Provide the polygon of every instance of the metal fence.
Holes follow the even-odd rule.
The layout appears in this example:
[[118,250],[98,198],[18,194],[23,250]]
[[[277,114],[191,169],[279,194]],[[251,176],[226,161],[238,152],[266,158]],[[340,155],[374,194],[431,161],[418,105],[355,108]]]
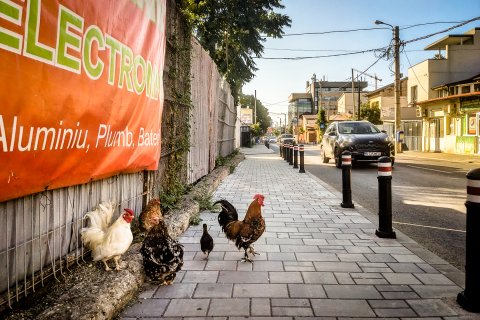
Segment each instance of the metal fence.
[[[167,5],[167,47],[165,73],[165,99],[162,123],[162,151],[158,171],[152,171],[118,175],[105,179],[84,184],[44,192],[5,202],[0,203],[0,309],[30,295],[52,278],[60,280],[75,264],[82,263],[84,253],[79,232],[84,225],[83,216],[103,200],[111,200],[118,204],[114,217],[118,217],[123,208],[132,208],[138,215],[147,201],[152,197],[157,197],[160,191],[168,184],[166,171],[169,167],[169,161],[179,161],[170,157],[176,150],[175,140],[179,132],[190,126],[190,151],[187,159],[183,159],[188,165],[181,174],[186,183],[193,183],[214,169],[217,155],[225,156],[234,151],[236,113],[230,90],[208,55],[188,33],[173,0],[168,0]],[[179,61],[172,41],[192,42],[191,80],[188,72],[181,78],[167,76],[172,68],[190,68]],[[171,92],[186,89],[192,92],[192,106],[177,104]]]

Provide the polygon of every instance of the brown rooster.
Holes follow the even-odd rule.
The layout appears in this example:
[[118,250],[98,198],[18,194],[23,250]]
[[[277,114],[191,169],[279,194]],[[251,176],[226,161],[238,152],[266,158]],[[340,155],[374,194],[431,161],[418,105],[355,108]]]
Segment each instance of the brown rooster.
[[159,285],[168,285],[173,283],[177,273],[183,265],[183,246],[169,235],[166,224],[163,220],[159,220],[158,224],[151,229],[144,241],[140,251],[143,258],[143,264],[145,272],[149,278]]
[[253,200],[249,206],[243,221],[238,221],[238,214],[234,206],[226,200],[220,200],[214,203],[215,204],[219,203],[221,205],[222,209],[218,216],[218,221],[228,239],[234,241],[237,248],[246,250],[242,261],[254,262],[248,257],[247,251],[253,255],[257,254],[252,245],[263,233],[265,229],[265,222],[261,212],[261,208],[264,204],[264,196],[260,194],[256,194]]
[[150,231],[153,227],[159,223],[159,221],[163,219],[163,217],[160,206],[160,200],[155,198],[150,200],[144,210],[140,213],[139,220],[140,230],[146,232]]
[[206,260],[208,260],[209,254],[213,249],[214,247],[214,243],[213,239],[209,233],[208,232],[207,228],[207,224],[204,223],[203,226],[203,232],[202,236],[200,240],[201,249],[204,254],[206,254]]

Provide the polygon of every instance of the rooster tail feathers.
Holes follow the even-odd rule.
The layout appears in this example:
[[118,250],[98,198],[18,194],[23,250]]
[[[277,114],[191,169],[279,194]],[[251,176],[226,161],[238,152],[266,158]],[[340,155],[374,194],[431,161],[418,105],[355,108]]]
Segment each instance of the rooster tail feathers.
[[99,204],[94,210],[89,212],[85,214],[84,219],[88,218],[89,222],[89,226],[85,228],[82,228],[81,233],[82,241],[86,246],[93,247],[102,242],[107,229],[111,222],[114,210],[114,206],[113,202],[108,201]]
[[218,221],[223,230],[225,229],[225,228],[230,222],[238,220],[238,214],[235,208],[231,203],[226,200],[222,199],[214,203],[214,205],[219,204],[220,204],[222,209],[218,216]]

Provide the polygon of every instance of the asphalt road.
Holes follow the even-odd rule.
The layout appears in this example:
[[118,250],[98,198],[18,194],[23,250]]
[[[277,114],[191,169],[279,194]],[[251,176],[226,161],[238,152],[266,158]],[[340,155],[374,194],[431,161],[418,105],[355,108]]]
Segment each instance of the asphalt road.
[[[466,163],[419,159],[400,156],[396,160],[392,175],[392,202],[393,228],[399,230],[414,240],[450,263],[464,272],[465,256],[465,226],[466,174],[474,165]],[[351,177],[352,201],[359,204],[373,213],[378,213],[378,189],[377,168],[376,164],[364,164],[353,168]],[[336,168],[332,159],[329,164],[322,164],[318,147],[308,146],[305,151],[305,169],[319,178],[340,192],[342,191],[341,170]],[[273,145],[272,149],[278,151],[278,147]]]

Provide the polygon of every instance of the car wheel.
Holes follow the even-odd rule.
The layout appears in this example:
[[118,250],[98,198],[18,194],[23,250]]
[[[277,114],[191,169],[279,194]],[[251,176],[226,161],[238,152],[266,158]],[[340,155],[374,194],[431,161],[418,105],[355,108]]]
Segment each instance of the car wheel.
[[322,160],[322,163],[329,163],[330,158],[326,157],[324,147],[323,149],[323,145],[322,147],[321,145],[320,156]]
[[342,162],[341,155],[338,150],[335,150],[335,163],[336,167],[340,169],[342,166]]

